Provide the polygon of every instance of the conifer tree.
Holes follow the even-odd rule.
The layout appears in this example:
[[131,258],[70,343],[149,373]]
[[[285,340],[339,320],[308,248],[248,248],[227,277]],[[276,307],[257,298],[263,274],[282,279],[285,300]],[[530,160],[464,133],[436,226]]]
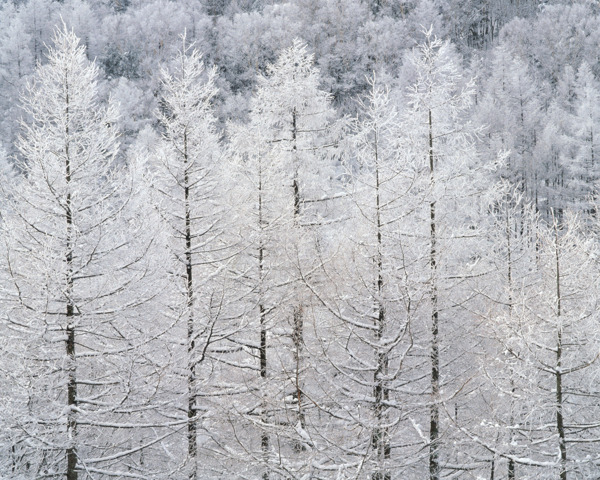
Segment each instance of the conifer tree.
[[171,281],[168,287],[170,297],[167,301],[166,316],[185,325],[183,337],[173,342],[185,341],[186,352],[181,361],[185,365],[186,391],[184,395],[187,415],[187,471],[189,479],[200,478],[201,456],[198,438],[201,425],[201,411],[207,407],[199,404],[201,389],[209,387],[201,373],[201,367],[209,361],[211,346],[224,336],[219,316],[223,306],[223,288],[218,280],[219,258],[225,258],[223,236],[224,211],[220,202],[222,195],[219,173],[221,157],[220,144],[212,103],[217,91],[215,84],[216,69],[206,70],[200,53],[187,43],[184,34],[182,48],[174,59],[172,72],[165,69],[162,73],[163,97],[158,115],[163,131],[162,140],[155,150],[150,166],[154,202],[170,239],[167,246],[167,254],[170,260]]
[[[458,58],[451,44],[437,39],[430,30],[425,32],[426,40],[414,50],[407,60],[416,80],[409,86],[407,96],[408,106],[405,117],[406,141],[403,145],[406,156],[419,167],[419,184],[415,189],[426,193],[415,210],[412,221],[418,230],[420,238],[427,238],[427,244],[420,242],[422,272],[427,272],[421,280],[428,287],[429,389],[429,479],[440,480],[445,464],[451,461],[451,456],[460,453],[452,449],[453,441],[444,441],[445,435],[450,435],[451,430],[444,425],[444,412],[448,411],[445,397],[450,398],[451,383],[457,390],[460,376],[467,375],[470,366],[458,349],[449,349],[450,338],[469,338],[473,324],[465,321],[455,322],[458,311],[451,306],[461,304],[469,295],[461,286],[462,281],[477,273],[478,254],[476,247],[479,219],[486,209],[487,172],[477,162],[475,143],[478,132],[465,117],[473,106],[474,82],[463,78]],[[455,409],[458,409],[458,399],[454,398]]]
[[[31,477],[56,476],[76,480],[83,472],[124,476],[124,464],[141,466],[143,449],[171,435],[157,425],[154,431],[134,427],[146,417],[147,410],[138,407],[146,401],[145,389],[155,378],[146,370],[144,348],[152,348],[147,324],[139,321],[142,312],[151,319],[147,308],[152,297],[146,255],[151,244],[142,221],[135,221],[129,203],[134,189],[130,171],[116,163],[118,148],[115,108],[102,106],[97,99],[97,66],[89,62],[76,36],[65,28],[55,31],[54,46],[49,49],[47,65],[39,66],[34,80],[27,87],[23,100],[26,115],[18,145],[20,153],[18,168],[24,173],[4,188],[3,220],[8,310],[4,325],[25,349],[18,395],[25,399],[11,427],[20,432],[21,462],[12,466],[14,472]],[[130,430],[125,437],[118,434],[122,427]]]
[[[256,349],[260,378],[260,408],[250,410],[246,417],[260,429],[260,454],[254,454],[265,478],[271,474],[296,475],[310,467],[306,456],[316,454],[310,439],[312,424],[308,416],[312,405],[307,396],[312,387],[312,368],[307,349],[311,342],[307,337],[307,322],[310,318],[310,293],[300,279],[318,260],[314,250],[321,220],[319,206],[329,194],[329,179],[332,172],[331,154],[334,125],[330,96],[319,88],[319,75],[304,45],[297,41],[291,47],[283,51],[278,59],[258,81],[259,87],[251,102],[249,123],[245,128],[235,127],[234,142],[244,172],[238,175],[249,204],[242,208],[250,232],[249,241],[250,258],[243,263],[248,270],[246,285],[257,320],[253,322],[259,336]],[[257,411],[261,411],[260,422],[252,417]],[[245,451],[256,451],[254,446],[244,445]]]
[[[337,240],[334,257],[322,266],[328,281],[319,287],[317,295],[332,319],[319,326],[323,355],[335,373],[329,394],[337,399],[331,411],[335,427],[320,434],[329,440],[331,449],[339,449],[339,463],[346,463],[348,473],[355,467],[373,480],[391,479],[395,472],[409,474],[408,462],[403,461],[405,452],[392,454],[392,445],[399,432],[408,440],[404,418],[412,413],[403,401],[407,399],[397,390],[406,390],[409,381],[407,357],[412,345],[411,321],[423,292],[416,284],[410,265],[414,263],[411,241],[402,235],[409,227],[407,221],[418,197],[413,190],[416,171],[402,154],[401,141],[402,132],[401,117],[390,98],[388,90],[374,77],[369,80],[371,91],[365,99],[360,101],[360,116],[352,123],[353,133],[348,142],[345,163],[347,182],[344,202],[337,206],[347,214],[345,221],[335,225]],[[358,438],[348,433],[358,428],[363,434]],[[350,436],[353,448],[349,448],[346,435]]]

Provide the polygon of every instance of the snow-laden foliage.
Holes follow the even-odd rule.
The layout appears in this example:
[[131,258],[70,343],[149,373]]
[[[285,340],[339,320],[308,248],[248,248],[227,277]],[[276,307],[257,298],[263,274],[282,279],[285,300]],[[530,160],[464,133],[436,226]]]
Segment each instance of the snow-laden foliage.
[[598,415],[599,340],[598,335],[598,210],[600,94],[600,11],[596,1],[369,0],[0,0],[0,477],[15,479],[351,479],[595,479],[600,463]]
[[[11,469],[25,476],[49,476],[64,472],[69,479],[77,478],[77,470],[85,467],[90,472],[120,471],[114,460],[127,456],[133,462],[142,462],[141,448],[171,434],[133,427],[147,418],[144,407],[158,378],[148,357],[148,340],[161,327],[143,322],[144,317],[152,318],[150,303],[154,295],[151,284],[152,240],[144,231],[147,227],[132,209],[133,182],[129,168],[116,164],[118,145],[114,109],[100,106],[97,95],[98,66],[87,61],[84,48],[70,30],[57,30],[45,64],[28,85],[23,98],[25,117],[18,146],[21,156],[17,165],[21,174],[9,184],[3,184],[4,200],[3,206],[5,309],[3,329],[20,349],[7,352],[13,367],[15,397],[5,427],[10,429]],[[120,437],[121,426],[134,430]]]

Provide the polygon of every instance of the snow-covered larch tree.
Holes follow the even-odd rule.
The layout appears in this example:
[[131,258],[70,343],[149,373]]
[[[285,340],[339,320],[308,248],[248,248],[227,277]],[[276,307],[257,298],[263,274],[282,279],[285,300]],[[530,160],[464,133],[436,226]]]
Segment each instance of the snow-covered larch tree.
[[278,251],[278,234],[287,224],[279,209],[286,197],[280,186],[281,166],[278,157],[272,155],[269,139],[254,121],[247,125],[230,125],[231,143],[234,161],[233,178],[238,187],[233,201],[237,206],[239,228],[243,233],[249,255],[240,255],[236,263],[242,294],[241,299],[242,309],[250,319],[249,326],[253,334],[249,339],[248,329],[240,340],[253,359],[254,369],[260,379],[247,379],[244,384],[258,383],[256,400],[235,408],[252,424],[256,424],[260,437],[260,451],[253,454],[253,463],[259,464],[265,480],[269,478],[271,441],[268,428],[270,415],[267,408],[271,401],[269,397],[268,378],[273,376],[269,359],[270,316],[277,307],[281,297],[280,275],[281,261]]
[[540,172],[540,166],[534,162],[533,153],[537,138],[541,136],[541,103],[540,94],[545,86],[539,84],[526,63],[512,51],[509,46],[502,44],[495,49],[491,67],[491,74],[485,83],[482,98],[477,107],[480,113],[480,121],[487,125],[489,144],[494,152],[501,151],[509,152],[503,172],[503,176],[521,188],[524,193],[538,205],[538,196],[540,210],[547,205],[542,205],[548,194],[539,185],[544,174]]
[[[597,446],[597,423],[591,420],[597,416],[598,406],[591,399],[595,394],[594,380],[598,375],[598,344],[600,340],[595,328],[598,298],[595,292],[599,276],[595,260],[598,254],[596,244],[585,233],[581,221],[567,210],[560,222],[556,217],[550,224],[540,220],[527,252],[521,251],[521,258],[513,258],[513,268],[517,262],[529,264],[524,271],[509,270],[513,287],[510,293],[507,314],[495,318],[495,339],[501,344],[504,354],[494,360],[502,368],[492,380],[497,388],[502,386],[502,378],[510,378],[510,388],[505,390],[510,397],[510,416],[496,419],[501,426],[508,420],[508,435],[496,451],[508,460],[509,478],[518,478],[532,474],[540,478],[557,478],[563,480],[588,476],[594,469],[593,460]],[[501,405],[505,412],[509,405]]]
[[330,96],[319,88],[319,74],[305,45],[296,40],[291,47],[283,51],[276,62],[268,67],[267,75],[259,78],[257,92],[251,100],[249,122],[245,127],[232,127],[232,136],[242,171],[238,177],[246,203],[243,220],[246,225],[249,257],[242,262],[247,272],[243,279],[248,293],[249,308],[254,312],[257,340],[255,353],[260,379],[260,399],[256,408],[247,408],[246,420],[260,430],[260,447],[244,437],[243,450],[252,452],[266,479],[270,474],[292,476],[311,468],[308,457],[315,454],[310,438],[311,424],[308,413],[314,403],[307,401],[311,374],[310,357],[307,353],[307,321],[310,317],[310,293],[301,280],[303,274],[310,271],[317,259],[315,248],[323,205],[328,202],[332,167],[331,155],[334,124]]
[[[453,418],[458,419],[461,401],[456,395],[459,390],[465,393],[464,385],[470,368],[466,353],[472,350],[473,345],[462,345],[463,349],[458,348],[460,339],[472,339],[475,323],[467,320],[469,314],[461,309],[470,294],[460,285],[479,271],[477,244],[479,217],[487,212],[488,170],[479,164],[475,143],[478,132],[466,118],[474,103],[474,82],[464,78],[458,57],[450,43],[437,39],[430,30],[425,33],[426,40],[408,55],[406,67],[412,73],[414,80],[408,88],[406,97],[404,154],[418,166],[419,185],[414,189],[425,192],[423,200],[414,212],[413,232],[419,232],[414,238],[421,244],[419,257],[422,262],[423,281],[428,289],[428,315],[429,384],[430,398],[427,405],[429,429],[428,447],[429,479],[440,480],[445,464],[453,469],[470,468],[463,464],[461,449],[453,449],[454,440],[445,442],[444,437],[451,434],[450,422],[444,426],[444,412],[454,410]],[[446,409],[451,400],[454,408]],[[445,443],[450,449],[444,451]]]
[[161,430],[134,428],[147,410],[139,407],[147,401],[143,391],[153,375],[144,378],[145,349],[151,349],[146,323],[138,321],[142,310],[149,321],[152,309],[146,307],[154,294],[146,282],[149,275],[147,254],[151,241],[141,220],[136,222],[128,204],[134,188],[130,172],[117,164],[118,134],[115,130],[116,109],[102,106],[97,97],[98,67],[89,61],[77,37],[65,27],[55,32],[54,46],[49,49],[47,64],[39,67],[23,98],[25,118],[18,144],[20,176],[10,185],[3,185],[3,233],[5,241],[4,268],[8,272],[5,327],[11,330],[22,350],[21,375],[16,394],[24,400],[11,428],[21,436],[16,443],[22,454],[13,466],[11,476],[39,477],[54,476],[75,480],[82,474],[126,476],[130,467],[143,472],[143,449],[160,441]]
[[[353,197],[361,214],[354,218],[364,220],[371,238],[360,238],[358,242],[362,255],[373,268],[371,281],[357,282],[357,285],[366,285],[370,291],[366,296],[372,305],[373,326],[369,325],[366,331],[372,335],[364,342],[373,349],[373,358],[364,362],[363,368],[372,362],[373,367],[373,415],[370,444],[373,458],[372,480],[388,480],[392,477],[389,468],[391,454],[390,433],[390,416],[389,412],[390,388],[389,373],[394,349],[407,335],[407,317],[398,311],[388,301],[389,275],[389,232],[403,216],[398,209],[400,203],[398,198],[411,182],[401,185],[409,175],[404,176],[400,169],[398,139],[400,133],[398,114],[390,104],[389,95],[373,78],[367,105],[362,105],[364,119],[357,126],[355,141],[357,156],[362,175],[358,175]],[[403,319],[398,322],[391,321],[390,314]],[[354,322],[350,332],[360,332]],[[393,279],[393,283],[399,286],[404,282]],[[401,241],[397,248],[402,250]],[[358,312],[363,309],[354,307]],[[391,328],[395,332],[390,336]]]
[[[578,206],[589,202],[594,203],[597,196],[597,183],[600,176],[599,147],[600,135],[600,85],[587,62],[583,62],[578,70],[575,85],[575,114],[573,120],[573,130],[577,152],[575,159],[574,178],[570,179],[577,187],[573,193],[575,197],[573,203]],[[587,207],[589,212],[595,213],[591,207]]]
[[540,229],[540,246],[538,260],[539,282],[529,324],[520,332],[521,346],[521,357],[532,366],[539,381],[534,384],[530,396],[533,401],[530,411],[535,412],[520,432],[527,440],[526,444],[536,462],[531,462],[534,467],[552,458],[552,465],[547,474],[563,480],[574,477],[587,477],[595,467],[590,462],[597,444],[598,425],[592,420],[598,415],[598,405],[590,399],[596,388],[589,382],[598,375],[599,339],[596,329],[598,297],[595,293],[599,277],[595,260],[598,256],[596,243],[584,234],[581,223],[575,215],[567,211],[563,220],[555,219]]
[[223,285],[219,279],[219,259],[224,259],[226,249],[222,235],[226,215],[221,203],[220,164],[221,160],[220,143],[212,102],[217,92],[215,81],[216,69],[206,69],[200,53],[187,43],[184,34],[182,48],[173,60],[171,70],[162,70],[162,100],[158,116],[163,129],[162,140],[155,150],[150,167],[156,207],[170,238],[167,249],[171,260],[171,298],[168,302],[168,316],[175,320],[179,319],[181,338],[172,340],[186,345],[186,351],[180,361],[186,367],[180,371],[180,377],[186,377],[185,391],[179,392],[180,384],[173,388],[184,398],[187,415],[187,474],[190,479],[199,478],[200,456],[198,439],[202,413],[207,407],[198,403],[200,393],[207,394],[206,378],[201,378],[200,370],[202,365],[209,362],[211,346],[231,333],[226,334],[220,316],[223,312]]
[[329,399],[328,410],[332,417],[330,428],[318,432],[333,453],[326,465],[332,469],[336,466],[347,474],[375,480],[391,479],[394,474],[407,474],[409,450],[399,447],[392,449],[396,436],[402,430],[403,444],[409,445],[408,435],[415,435],[414,444],[419,444],[420,440],[411,426],[402,422],[409,416],[410,407],[406,397],[402,398],[396,388],[407,391],[410,383],[404,370],[406,358],[412,343],[411,318],[422,303],[424,290],[416,282],[410,270],[415,264],[410,239],[402,234],[410,229],[410,213],[418,203],[419,195],[413,191],[417,170],[409,165],[400,148],[402,135],[401,116],[394,105],[386,88],[374,77],[369,80],[371,89],[367,97],[358,101],[362,111],[352,125],[353,134],[349,136],[345,151],[345,182],[344,203],[340,205],[346,215],[343,221],[335,225],[335,253],[322,267],[326,281],[312,289],[331,319],[316,326],[325,367],[320,370],[332,376],[325,397]]
[[526,399],[530,394],[529,383],[534,380],[535,375],[528,377],[519,348],[515,348],[521,334],[520,329],[529,322],[530,308],[535,308],[533,300],[536,283],[536,259],[539,246],[538,230],[539,218],[533,205],[525,201],[521,192],[508,182],[502,182],[497,200],[491,205],[487,233],[490,254],[484,260],[488,265],[488,274],[473,281],[473,292],[477,292],[483,321],[481,335],[484,339],[479,349],[480,374],[476,380],[479,387],[480,422],[473,422],[472,430],[466,429],[464,433],[491,454],[489,464],[490,476],[506,473],[509,480],[521,477],[516,461],[523,456],[516,427],[525,420],[530,411]]

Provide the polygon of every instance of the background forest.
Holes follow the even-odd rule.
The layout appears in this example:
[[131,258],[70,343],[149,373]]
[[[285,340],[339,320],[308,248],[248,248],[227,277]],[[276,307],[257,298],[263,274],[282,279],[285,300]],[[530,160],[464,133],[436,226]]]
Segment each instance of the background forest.
[[511,479],[600,479],[600,255],[597,187],[600,178],[600,6],[595,0],[293,0],[2,0],[0,10],[0,479],[367,479],[372,480]]

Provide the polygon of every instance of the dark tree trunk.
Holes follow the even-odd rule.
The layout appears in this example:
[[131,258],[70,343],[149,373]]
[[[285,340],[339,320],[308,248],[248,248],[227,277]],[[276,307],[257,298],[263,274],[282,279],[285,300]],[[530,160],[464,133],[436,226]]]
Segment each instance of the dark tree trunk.
[[68,377],[67,382],[67,401],[68,407],[67,424],[68,446],[66,450],[67,469],[66,474],[67,480],[77,480],[77,448],[76,444],[77,426],[76,408],[77,404],[77,386],[75,340],[75,327],[73,293],[74,288],[73,275],[73,222],[70,187],[71,179],[71,163],[69,147],[69,79],[65,77],[66,99],[66,117],[65,172],[65,178],[67,190],[65,210],[66,220],[66,303],[66,348]]
[[556,303],[558,324],[557,333],[556,366],[555,372],[556,390],[556,423],[558,435],[560,458],[560,480],[567,480],[567,460],[566,437],[564,424],[563,411],[562,364],[562,359],[563,341],[562,337],[561,308],[560,271],[560,261],[559,230],[558,225],[555,219],[554,226],[555,232],[555,250],[556,272]]
[[[263,383],[262,387],[266,388],[267,370],[267,340],[265,299],[264,298],[264,254],[265,248],[263,242],[264,240],[262,234],[264,230],[263,207],[263,201],[262,166],[259,165],[258,203],[259,229],[261,234],[258,252],[259,286],[259,305],[260,339],[259,352],[260,376]],[[265,466],[268,462],[268,455],[270,443],[269,435],[263,430],[261,433],[261,448]],[[265,396],[265,392],[263,392],[262,419],[262,423],[265,424],[267,420],[267,415],[266,410],[267,404]],[[265,480],[269,480],[269,473],[266,467],[262,477]]]
[[391,480],[391,475],[386,464],[390,457],[391,450],[389,440],[389,433],[386,426],[385,403],[389,398],[389,391],[385,377],[388,370],[388,355],[381,343],[385,330],[386,315],[383,302],[384,286],[382,250],[382,229],[381,208],[378,145],[378,138],[375,138],[374,148],[375,156],[376,216],[377,238],[377,256],[376,260],[377,276],[377,302],[378,316],[376,323],[375,339],[377,346],[376,363],[377,367],[374,373],[374,396],[375,400],[374,407],[375,424],[372,435],[372,446],[377,458],[377,470],[372,476],[372,480]]
[[187,327],[188,359],[188,409],[187,413],[188,419],[188,453],[190,465],[189,476],[189,480],[196,480],[197,476],[197,426],[196,403],[196,371],[194,314],[193,310],[194,304],[193,275],[192,246],[191,207],[189,170],[190,164],[188,156],[187,131],[184,131],[183,144],[184,164],[185,162],[184,183],[185,223],[185,251],[186,273],[186,301],[188,312]]
[[[512,256],[512,245],[511,240],[512,230],[509,215],[507,210],[506,218],[507,252],[507,270],[508,292],[508,299],[509,321],[512,319],[513,307],[513,293]],[[508,472],[507,470],[508,480],[515,480],[515,463],[512,458],[508,460]],[[511,399],[511,416],[510,420],[511,426],[515,424],[514,420],[513,407],[514,401]],[[514,385],[514,381],[511,374],[511,391],[514,395],[516,390]],[[510,443],[513,444],[514,432],[511,427],[510,436]],[[524,222],[523,217],[520,223]]]
[[[429,453],[429,468],[430,480],[439,480],[441,468],[439,462],[439,437],[440,429],[439,410],[440,388],[439,355],[439,321],[437,275],[437,243],[436,220],[436,199],[432,197],[430,204],[430,246],[431,296],[432,319],[431,328],[431,349],[430,353],[431,367],[431,395]],[[428,113],[429,141],[429,159],[431,195],[434,195],[435,180],[434,169],[433,131],[432,114],[430,109]]]
[[[300,304],[294,307],[292,341],[293,342],[295,367],[295,385],[298,415],[298,420],[303,429],[306,425],[303,407],[302,374],[302,354],[304,339],[303,322],[303,308],[300,301]],[[291,133],[292,139],[292,159],[294,171],[293,186],[294,225],[299,228],[301,200],[299,181],[297,150],[297,137],[298,133],[297,120],[297,112],[294,107],[292,114],[292,129]]]

